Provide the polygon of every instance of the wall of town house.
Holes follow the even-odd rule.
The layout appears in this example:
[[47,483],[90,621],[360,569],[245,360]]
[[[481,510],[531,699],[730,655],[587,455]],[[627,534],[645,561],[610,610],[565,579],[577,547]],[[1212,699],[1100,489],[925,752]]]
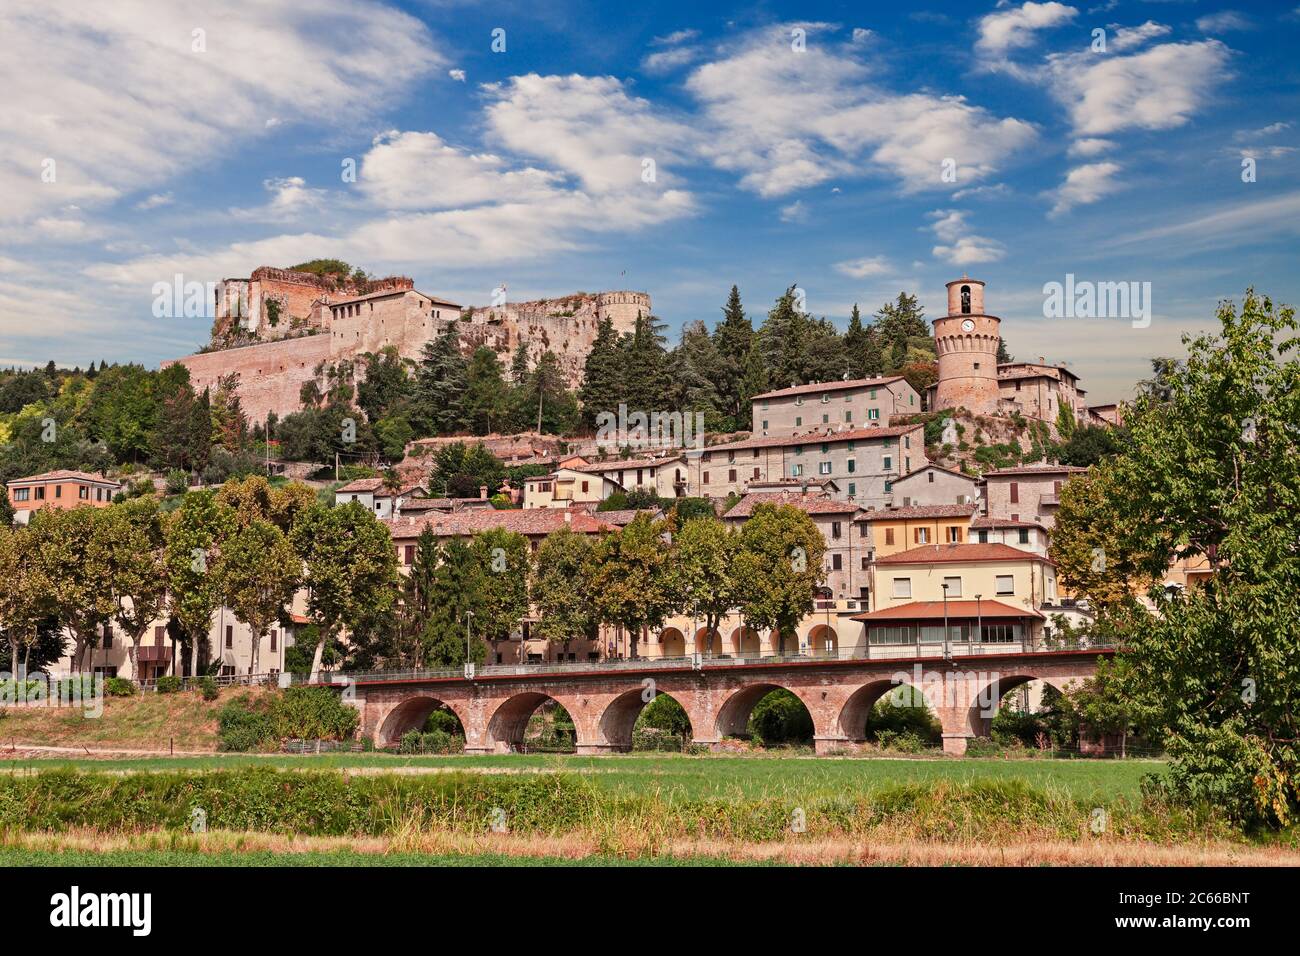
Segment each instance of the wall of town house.
[[[943,601],[944,593],[941,585],[949,578],[960,578],[962,600],[973,600],[978,593],[983,599],[997,601],[1010,606],[1029,610],[1055,599],[1055,575],[1050,566],[1037,561],[1021,561],[936,563],[930,564],[877,564],[873,575],[874,611],[913,602]],[[1013,591],[1009,594],[998,594],[998,576],[1012,576]],[[906,578],[910,583],[910,596],[895,596],[894,581]],[[950,588],[949,599],[954,599],[954,592]]]
[[1053,504],[1043,505],[1043,498],[1059,496],[1059,486],[1063,486],[1068,475],[1057,473],[1046,475],[993,476],[986,478],[985,490],[986,512],[988,516],[1038,522],[1050,529],[1054,524],[1056,508]]
[[817,392],[755,400],[752,406],[752,431],[755,436],[772,436],[789,435],[817,428],[859,428],[874,425],[887,426],[895,415],[914,413],[920,410],[919,396],[906,382],[900,381],[884,386]]
[[898,507],[953,504],[960,503],[965,499],[974,500],[978,493],[976,484],[972,478],[955,475],[934,468],[923,473],[900,478],[893,482],[893,502]]

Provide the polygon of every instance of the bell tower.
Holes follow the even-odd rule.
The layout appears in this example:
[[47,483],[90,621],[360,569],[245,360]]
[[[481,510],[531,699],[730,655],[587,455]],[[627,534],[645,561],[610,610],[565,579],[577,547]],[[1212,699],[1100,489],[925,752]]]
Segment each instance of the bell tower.
[[1000,318],[984,313],[984,282],[964,276],[946,284],[948,295],[948,315],[933,320],[936,350],[938,358],[938,377],[931,410],[962,406],[975,414],[993,414],[997,412],[999,392],[997,370],[997,357],[1000,339]]

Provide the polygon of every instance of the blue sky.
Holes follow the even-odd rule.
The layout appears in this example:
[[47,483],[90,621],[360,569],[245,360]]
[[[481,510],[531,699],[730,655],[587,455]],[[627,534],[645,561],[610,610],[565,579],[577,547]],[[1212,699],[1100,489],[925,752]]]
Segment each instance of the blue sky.
[[[7,7],[0,56],[0,365],[137,360],[153,366],[206,342],[208,318],[154,318],[155,282],[208,281],[319,256],[339,256],[374,273],[409,273],[423,291],[482,305],[503,281],[512,300],[621,287],[648,291],[673,333],[686,320],[715,321],[732,282],[757,322],[785,286],[799,284],[811,311],[843,324],[854,301],[868,314],[903,289],[918,293],[930,317],[942,310],[945,281],[967,272],[988,282],[986,302],[1016,358],[1070,362],[1096,403],[1126,398],[1153,354],[1177,354],[1180,334],[1212,326],[1216,302],[1252,285],[1281,301],[1300,302],[1295,264],[1300,215],[1297,39],[1300,10],[1294,3],[1165,2],[826,4],[314,2],[194,2],[52,5],[21,0]],[[1044,319],[1043,286],[1070,273],[1081,280],[1150,282],[1154,315],[1145,329],[1126,319]],[[1255,182],[1243,182],[1242,157],[1255,159]]]

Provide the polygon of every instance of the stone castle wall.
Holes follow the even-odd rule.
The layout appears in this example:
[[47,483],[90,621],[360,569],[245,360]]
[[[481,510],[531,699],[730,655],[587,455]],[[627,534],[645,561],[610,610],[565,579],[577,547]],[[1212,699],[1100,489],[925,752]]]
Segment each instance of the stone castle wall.
[[220,379],[232,373],[239,374],[239,395],[243,409],[250,423],[264,421],[271,410],[281,417],[299,408],[299,392],[303,383],[316,380],[315,370],[321,363],[331,361],[329,335],[315,334],[250,346],[196,354],[175,360],[189,369],[193,388],[199,393],[205,388],[215,389]]

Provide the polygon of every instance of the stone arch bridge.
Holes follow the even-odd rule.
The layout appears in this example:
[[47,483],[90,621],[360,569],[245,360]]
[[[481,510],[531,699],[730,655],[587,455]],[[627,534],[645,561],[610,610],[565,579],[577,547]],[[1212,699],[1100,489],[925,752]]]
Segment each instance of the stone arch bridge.
[[1004,693],[1031,680],[1042,680],[1060,689],[1094,674],[1098,658],[1115,653],[1112,649],[1009,651],[980,648],[983,652],[950,658],[918,655],[877,659],[659,659],[560,665],[488,666],[469,676],[451,671],[322,675],[323,682],[338,688],[362,711],[361,732],[380,746],[393,746],[405,732],[421,727],[432,710],[442,705],[454,712],[464,729],[468,753],[508,753],[521,745],[530,716],[547,699],[560,703],[574,719],[577,752],[591,754],[630,750],[633,727],[643,707],[657,694],[669,694],[689,715],[695,745],[716,746],[724,737],[744,734],[752,707],[769,692],[782,687],[798,696],[813,718],[815,751],[822,754],[849,748],[865,739],[865,723],[873,705],[897,686],[908,685],[921,691],[942,725],[944,750],[950,754],[963,755],[969,738],[985,735]]

